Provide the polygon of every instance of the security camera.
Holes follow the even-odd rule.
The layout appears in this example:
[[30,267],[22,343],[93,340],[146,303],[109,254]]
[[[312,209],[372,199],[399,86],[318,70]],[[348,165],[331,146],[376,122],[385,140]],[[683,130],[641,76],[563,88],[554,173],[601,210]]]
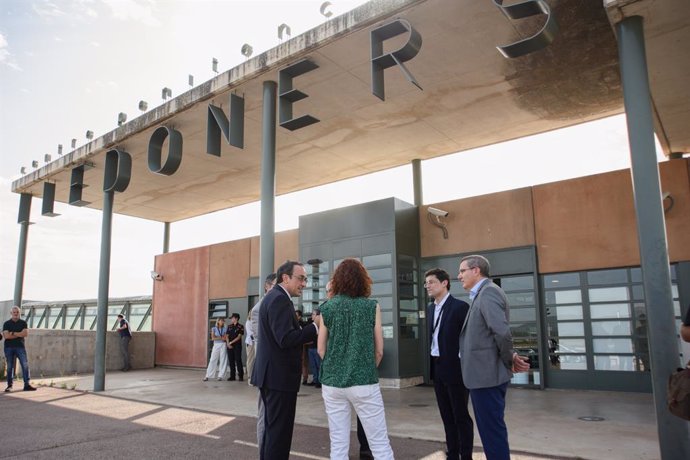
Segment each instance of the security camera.
[[161,281],[163,280],[163,276],[157,272],[155,271],[151,271],[150,274],[151,278],[155,281]]
[[431,207],[427,207],[427,212],[435,216],[440,217],[447,217],[449,214],[449,212],[437,208]]

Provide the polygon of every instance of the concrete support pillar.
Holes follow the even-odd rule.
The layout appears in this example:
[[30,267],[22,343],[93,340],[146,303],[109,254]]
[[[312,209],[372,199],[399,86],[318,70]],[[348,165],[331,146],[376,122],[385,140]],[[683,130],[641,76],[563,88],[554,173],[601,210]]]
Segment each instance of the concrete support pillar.
[[661,455],[662,460],[690,459],[690,439],[687,422],[671,414],[667,408],[667,378],[679,366],[679,353],[673,307],[669,261],[659,173],[654,144],[651,98],[649,87],[642,17],[634,16],[623,20],[616,25],[618,40],[622,82],[631,156],[631,168],[644,287],[645,291],[652,384],[655,404]]
[[420,159],[412,159],[413,177],[414,204],[414,205],[418,207],[422,206],[423,200],[422,182],[421,161]]
[[170,232],[170,222],[165,222],[164,225],[164,235],[163,248],[163,252],[164,254],[169,252]]
[[261,190],[261,217],[260,240],[260,278],[258,295],[263,296],[263,280],[275,270],[275,187],[276,165],[276,106],[277,84],[272,81],[264,81],[263,86],[262,139]]
[[21,308],[23,292],[23,287],[25,268],[26,253],[28,236],[28,230],[30,223],[30,212],[32,195],[27,193],[20,194],[20,204],[18,212],[18,222],[20,226],[20,234],[17,259],[13,305]]
[[102,216],[101,243],[99,273],[98,300],[94,371],[94,391],[104,391],[106,364],[106,340],[109,292],[109,276],[111,249],[112,219],[113,213],[114,191],[105,191],[104,194]]

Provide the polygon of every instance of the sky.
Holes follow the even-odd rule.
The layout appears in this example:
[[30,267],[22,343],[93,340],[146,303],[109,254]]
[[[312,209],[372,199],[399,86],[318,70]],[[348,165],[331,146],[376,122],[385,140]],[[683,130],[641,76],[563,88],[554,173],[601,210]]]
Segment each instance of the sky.
[[[71,138],[76,138],[78,147],[86,143],[85,132],[91,129],[97,137],[116,128],[119,111],[137,116],[139,100],[147,100],[150,110],[162,102],[161,88],[171,87],[173,97],[187,90],[190,73],[196,86],[216,76],[210,63],[215,56],[221,73],[245,61],[239,50],[245,42],[251,44],[256,55],[279,44],[277,29],[281,23],[289,24],[293,37],[327,20],[318,12],[323,1],[267,0],[236,1],[226,0],[0,0],[0,301],[13,298],[20,227],[17,222],[19,195],[11,192],[11,182],[19,178],[22,165],[30,172],[33,159],[42,165],[45,153],[56,157],[58,143],[68,152]],[[630,166],[625,119],[623,115],[422,162],[424,205],[625,168]],[[33,199],[23,292],[24,300],[67,300],[97,298],[101,211],[55,203],[56,218],[40,216],[41,199]],[[298,228],[298,216],[393,196],[413,203],[412,166],[405,166],[276,198],[276,231]],[[151,295],[154,256],[163,252],[163,224],[115,214],[113,222],[110,297]],[[174,251],[257,235],[260,228],[259,203],[251,204],[172,224],[169,250]],[[337,16],[364,2],[333,0],[329,9]],[[480,175],[462,173],[492,169],[492,179],[489,183]]]

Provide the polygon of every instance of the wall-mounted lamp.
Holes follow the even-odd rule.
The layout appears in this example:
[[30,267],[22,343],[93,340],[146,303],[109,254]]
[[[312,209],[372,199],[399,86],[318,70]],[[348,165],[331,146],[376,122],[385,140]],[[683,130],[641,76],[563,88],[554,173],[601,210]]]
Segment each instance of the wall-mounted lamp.
[[127,114],[123,112],[120,112],[118,115],[118,126],[120,126],[126,122],[127,118]]
[[246,43],[241,47],[241,54],[247,58],[249,58],[253,53],[253,47],[250,45]]
[[172,97],[172,92],[170,88],[166,87],[164,87],[161,92],[161,96],[163,100],[167,100],[168,97]]
[[671,194],[671,193],[667,191],[662,194],[662,200],[664,208],[664,214],[668,213],[673,207],[675,203],[674,199]]
[[32,163],[32,167],[34,168],[38,168],[39,164],[37,160],[33,160]]
[[216,73],[218,73],[218,61],[216,58],[212,58],[212,70]]
[[49,163],[50,162],[52,158],[50,154],[45,154],[44,157],[44,161],[45,163]]
[[88,140],[92,140],[94,136],[94,135],[93,131],[89,130],[87,130],[85,134],[85,136]]
[[188,83],[190,87],[193,87],[194,85],[194,78],[192,74],[188,75]]
[[22,166],[20,169],[20,174],[25,175],[26,173],[26,167]]
[[449,215],[449,212],[437,208],[431,207],[427,207],[427,220],[433,225],[438,227],[442,229],[444,239],[448,239],[448,233],[445,222],[441,220]]
[[151,271],[150,274],[152,280],[157,281],[163,281],[163,275],[155,271]]
[[76,148],[77,139],[73,138],[72,140],[71,138],[71,148],[74,149]]
[[333,12],[329,11],[327,11],[328,9],[332,4],[331,2],[327,1],[323,3],[322,3],[320,7],[320,12],[324,17],[329,18],[333,15]]
[[58,148],[57,151],[58,155],[62,155],[63,153],[63,148],[62,144],[58,144]]
[[145,113],[148,108],[148,104],[146,101],[142,100],[140,100],[138,104],[138,109],[143,113],[144,111]]

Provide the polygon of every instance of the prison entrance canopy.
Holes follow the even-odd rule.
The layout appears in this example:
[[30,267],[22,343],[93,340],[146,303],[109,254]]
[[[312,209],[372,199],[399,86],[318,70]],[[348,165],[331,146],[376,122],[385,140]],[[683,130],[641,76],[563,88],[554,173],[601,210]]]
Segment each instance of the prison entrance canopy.
[[[645,289],[649,302],[672,310],[666,246],[662,211],[653,137],[654,129],[665,153],[671,157],[690,151],[690,86],[686,83],[690,68],[690,11],[686,0],[378,0],[362,5],[229,70],[18,179],[12,185],[13,191],[22,194],[19,222],[23,225],[14,302],[21,301],[21,283],[30,197],[43,197],[43,215],[52,215],[53,200],[104,210],[98,308],[107,304],[110,218],[113,212],[168,223],[256,201],[262,202],[260,273],[263,278],[273,267],[273,196],[449,154],[626,112],[629,126],[634,189]],[[675,324],[649,313],[654,382],[663,382],[673,365]],[[663,404],[664,389],[654,384],[657,415],[665,430],[673,431],[673,442],[660,430],[661,446],[677,446],[682,429],[668,419]],[[97,341],[96,378],[105,373],[97,355],[105,340],[104,324],[101,343]]]

